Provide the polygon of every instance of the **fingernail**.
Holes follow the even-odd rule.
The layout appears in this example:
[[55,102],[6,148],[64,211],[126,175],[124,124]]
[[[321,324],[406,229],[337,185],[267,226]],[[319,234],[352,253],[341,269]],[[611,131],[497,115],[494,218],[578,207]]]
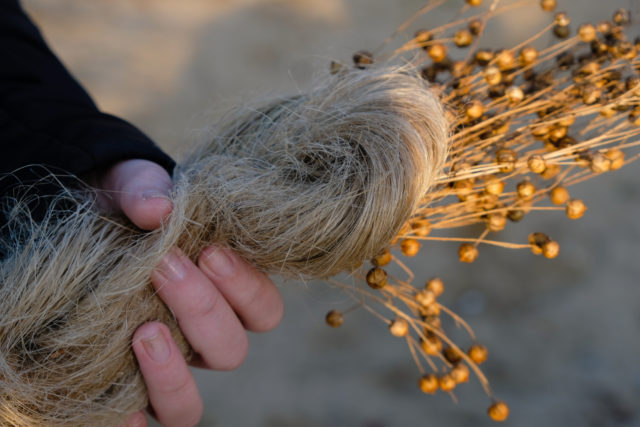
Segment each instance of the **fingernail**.
[[158,363],[163,363],[167,361],[170,355],[170,349],[168,344],[160,330],[156,329],[153,333],[150,333],[150,336],[142,338],[141,341],[147,353],[151,359]]
[[140,413],[136,413],[129,418],[125,427],[138,427],[142,426],[145,420],[145,418],[144,414]]
[[158,268],[159,272],[168,279],[173,280],[181,280],[185,278],[187,273],[185,264],[184,257],[179,249],[173,248],[163,258]]
[[156,189],[148,189],[144,191],[143,191],[141,195],[142,200],[159,199],[171,200],[170,199],[168,194],[168,190]]
[[215,247],[207,249],[204,255],[204,267],[212,274],[219,277],[231,277],[234,273],[234,263],[232,258],[228,255],[224,249]]

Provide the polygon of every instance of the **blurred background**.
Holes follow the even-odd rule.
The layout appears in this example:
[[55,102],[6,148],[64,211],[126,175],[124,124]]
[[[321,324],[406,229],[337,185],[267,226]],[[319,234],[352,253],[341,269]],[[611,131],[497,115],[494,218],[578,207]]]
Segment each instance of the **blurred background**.
[[[420,261],[410,264],[417,275],[416,283],[433,276],[442,276],[447,288],[441,300],[471,323],[480,341],[489,347],[490,357],[483,367],[496,395],[509,403],[512,412],[506,426],[640,426],[640,175],[636,164],[573,188],[572,195],[584,199],[590,209],[582,220],[572,221],[560,213],[531,215],[498,236],[506,241],[523,241],[531,231],[544,231],[561,244],[561,255],[552,261],[524,252],[482,246],[479,259],[469,266],[457,262],[457,244],[425,244]],[[396,27],[425,4],[426,0],[56,0],[23,0],[24,6],[41,28],[50,45],[93,96],[102,109],[135,123],[177,158],[224,111],[245,102],[304,91],[315,76],[324,74],[332,58],[349,64],[353,51],[376,48]],[[343,426],[366,427],[417,426],[493,426],[485,412],[489,402],[476,380],[456,390],[457,404],[447,395],[424,396],[417,388],[418,373],[403,342],[389,335],[384,324],[361,309],[347,315],[344,326],[334,331],[324,324],[324,315],[329,309],[349,307],[351,301],[338,291],[320,283],[279,282],[285,302],[285,316],[278,330],[265,335],[252,335],[249,358],[238,371],[223,373],[195,371],[207,408],[201,426]],[[551,21],[534,2],[492,22],[484,46],[508,47],[521,42]],[[617,7],[631,8],[638,23],[638,0],[582,1],[558,0],[560,10],[569,11],[574,23],[609,19]],[[439,25],[455,17],[463,0],[453,0],[418,20],[412,29]],[[640,36],[638,25],[631,31]]]

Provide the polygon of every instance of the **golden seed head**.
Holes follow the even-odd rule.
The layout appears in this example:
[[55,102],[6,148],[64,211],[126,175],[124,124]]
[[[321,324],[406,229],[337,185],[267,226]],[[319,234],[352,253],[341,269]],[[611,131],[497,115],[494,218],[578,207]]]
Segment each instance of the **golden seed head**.
[[611,167],[611,160],[604,154],[599,152],[595,152],[591,157],[590,166],[591,170],[595,173],[603,173],[609,171]]
[[392,259],[392,255],[389,249],[385,248],[375,257],[371,260],[372,264],[377,267],[381,267],[386,265],[390,263]]
[[578,34],[582,42],[589,43],[596,39],[597,34],[595,26],[591,24],[584,24],[580,26],[578,30]]
[[529,47],[524,47],[520,52],[520,59],[524,65],[530,65],[535,63],[538,57],[538,53],[536,49],[534,47],[528,46]]
[[531,131],[532,135],[535,139],[542,140],[546,139],[551,129],[551,127],[547,125],[541,125],[534,127]]
[[462,360],[462,356],[459,350],[453,347],[449,347],[444,348],[442,352],[442,354],[446,360],[452,364],[456,364],[460,362]]
[[481,101],[477,100],[473,100],[465,106],[465,113],[466,117],[470,120],[476,120],[483,116],[484,111],[484,107]]
[[512,209],[508,211],[507,215],[508,219],[514,222],[518,222],[523,219],[526,213],[523,209]]
[[469,6],[477,7],[481,5],[482,4],[482,0],[466,0],[467,4],[471,5]]
[[631,17],[629,11],[621,8],[621,9],[616,10],[613,15],[613,22],[617,25],[621,25],[621,26],[629,24],[631,20]]
[[527,163],[529,170],[534,173],[541,174],[546,168],[546,163],[544,159],[541,155],[533,155],[528,159]]
[[557,123],[558,125],[563,127],[568,128],[574,124],[576,119],[575,115],[571,114],[570,114],[559,119]]
[[493,86],[496,85],[500,84],[502,79],[502,74],[500,70],[496,67],[492,66],[486,68],[483,74],[484,78],[487,83],[488,84]]
[[549,240],[542,245],[542,251],[543,255],[547,258],[552,259],[558,256],[560,248],[559,244],[553,240]]
[[435,329],[440,329],[441,327],[441,318],[435,315],[431,315],[433,316],[425,316],[423,320],[426,323]]
[[452,370],[451,368],[450,374],[454,381],[458,384],[467,382],[469,379],[470,373],[469,369],[467,365],[463,363],[458,363]]
[[585,205],[582,200],[578,199],[572,199],[567,202],[566,207],[566,212],[567,216],[571,219],[578,219],[582,217],[587,209]]
[[492,420],[500,422],[505,421],[508,417],[509,413],[509,409],[505,402],[497,401],[491,405],[488,409],[488,414]]
[[366,276],[366,281],[369,286],[374,289],[380,289],[384,287],[387,283],[387,274],[385,270],[378,267],[370,269]]
[[565,12],[557,12],[554,18],[554,21],[557,26],[565,27],[569,25],[570,23],[570,19],[567,13]]
[[613,26],[613,24],[609,21],[603,21],[605,20],[598,22],[597,28],[598,32],[603,33],[601,34],[606,34],[610,33]]
[[624,164],[625,158],[625,153],[621,150],[616,148],[612,148],[607,151],[605,155],[611,162],[610,166],[610,170],[617,170],[621,168]]
[[474,262],[478,256],[478,250],[473,244],[465,243],[460,246],[458,252],[460,262],[470,263]]
[[431,279],[427,282],[426,287],[429,291],[433,292],[436,297],[440,296],[444,291],[444,286],[443,281],[439,278],[436,277]]
[[529,199],[535,194],[536,188],[530,181],[526,180],[517,184],[517,191],[518,197],[524,199]]
[[545,233],[536,232],[529,235],[528,239],[531,249],[534,254],[539,255],[543,253],[543,245],[551,240]]
[[547,165],[547,167],[543,173],[540,175],[545,179],[550,179],[554,177],[561,171],[561,167],[560,166],[556,164],[551,164],[553,165]]
[[332,310],[327,313],[327,314],[325,319],[327,324],[332,327],[336,328],[342,325],[344,321],[344,318],[342,313],[336,310]]
[[512,172],[515,168],[515,164],[517,160],[517,155],[515,151],[508,149],[499,149],[496,154],[496,161],[500,166],[500,171],[504,173]]
[[442,342],[439,337],[432,334],[426,336],[426,340],[424,339],[421,340],[421,347],[426,354],[430,356],[436,356],[440,354],[442,350]]
[[436,297],[434,293],[427,289],[418,290],[414,296],[415,301],[423,307],[427,307],[432,304],[436,301]]
[[473,362],[477,364],[481,364],[487,360],[488,356],[488,350],[485,346],[478,344],[473,344],[469,349],[467,353],[469,357]]
[[549,135],[549,139],[553,142],[555,142],[559,141],[566,136],[567,136],[568,130],[566,127],[562,126],[555,126],[550,130]]
[[432,45],[427,48],[428,54],[433,61],[433,62],[438,63],[442,62],[446,58],[447,54],[447,49],[445,45],[440,43],[437,43]]
[[409,325],[407,321],[403,318],[396,318],[390,323],[389,328],[391,334],[397,337],[403,337],[407,335],[409,331]]
[[504,187],[505,185],[504,181],[497,178],[490,178],[485,185],[484,191],[488,194],[493,195],[500,195],[504,191]]
[[478,50],[475,55],[475,61],[482,66],[488,65],[487,64],[491,61],[492,61],[494,57],[494,53],[490,50]]
[[433,38],[433,37],[432,33],[427,30],[422,29],[415,32],[414,39],[416,43],[422,45],[422,44],[430,42]]
[[455,380],[448,374],[444,374],[446,375],[442,375],[439,379],[439,383],[440,389],[446,392],[452,391],[455,388],[456,384]]
[[557,25],[553,28],[553,32],[555,36],[561,39],[565,39],[569,37],[570,33],[570,27],[568,26],[561,26]]
[[411,227],[415,235],[420,237],[424,237],[430,234],[431,230],[431,222],[427,219],[418,219],[411,224]]
[[473,37],[470,31],[466,29],[460,29],[455,33],[454,38],[454,43],[459,47],[466,47],[470,45],[473,41]]
[[550,193],[550,198],[552,202],[556,205],[562,205],[566,203],[569,199],[570,195],[567,189],[562,186],[558,186],[553,189]]
[[599,101],[602,94],[601,89],[596,86],[592,84],[588,84],[583,86],[581,91],[582,93],[582,99],[585,105],[590,105],[594,104]]
[[479,36],[482,31],[483,24],[481,20],[479,19],[474,19],[469,22],[469,23],[468,27],[470,32],[473,36]]
[[524,93],[520,87],[516,86],[510,86],[506,91],[506,95],[509,101],[514,104],[520,103],[524,98]]
[[496,63],[499,69],[503,71],[509,70],[515,67],[515,58],[513,52],[505,49],[499,52],[496,56]]
[[430,394],[434,394],[438,390],[439,386],[439,380],[435,374],[428,374],[421,377],[418,384],[422,392]]
[[506,224],[506,214],[498,212],[494,212],[487,215],[486,226],[490,231],[495,232],[501,231],[505,228]]
[[436,317],[440,315],[441,309],[440,305],[437,303],[433,303],[433,304],[426,306],[420,306],[418,309],[421,316],[426,317]]
[[545,11],[549,12],[553,11],[556,7],[556,0],[541,0],[541,8]]
[[361,69],[365,68],[373,63],[373,54],[365,50],[357,51],[353,56],[353,60],[356,67]]
[[404,255],[410,257],[417,255],[420,249],[421,245],[419,241],[412,238],[402,239],[401,246],[401,250]]

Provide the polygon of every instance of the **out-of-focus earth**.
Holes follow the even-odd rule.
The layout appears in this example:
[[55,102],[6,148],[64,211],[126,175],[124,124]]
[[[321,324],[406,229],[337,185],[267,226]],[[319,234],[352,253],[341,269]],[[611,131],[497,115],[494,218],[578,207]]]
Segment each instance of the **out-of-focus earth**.
[[[425,245],[418,259],[409,261],[419,282],[433,276],[442,276],[447,288],[440,300],[463,316],[490,350],[490,358],[483,367],[496,395],[510,404],[511,414],[506,426],[640,426],[640,175],[637,163],[573,188],[572,195],[584,199],[590,209],[582,220],[572,222],[559,212],[534,214],[499,235],[502,240],[521,242],[532,231],[545,231],[562,245],[560,257],[548,261],[530,253],[482,246],[479,259],[471,265],[458,263],[456,244],[436,243]],[[314,77],[324,73],[332,58],[347,63],[355,50],[376,48],[395,28],[424,4],[423,0],[24,0],[24,6],[40,26],[49,43],[104,110],[132,121],[178,158],[222,112],[237,104],[306,90]],[[264,335],[251,335],[251,351],[243,367],[233,372],[195,371],[206,407],[201,426],[315,427],[476,426],[493,425],[484,412],[490,403],[476,379],[456,390],[457,404],[446,394],[423,395],[417,387],[418,374],[405,344],[388,333],[385,325],[362,309],[349,314],[341,329],[328,329],[323,319],[329,309],[349,307],[348,297],[322,283],[279,282],[285,302],[285,316],[278,330]],[[486,46],[512,47],[549,23],[550,16],[532,7],[492,22]],[[638,1],[558,0],[561,9],[569,10],[574,22],[608,20],[616,7],[632,7],[634,21],[640,22]],[[435,26],[454,18],[463,0],[454,0],[417,21],[416,26]]]

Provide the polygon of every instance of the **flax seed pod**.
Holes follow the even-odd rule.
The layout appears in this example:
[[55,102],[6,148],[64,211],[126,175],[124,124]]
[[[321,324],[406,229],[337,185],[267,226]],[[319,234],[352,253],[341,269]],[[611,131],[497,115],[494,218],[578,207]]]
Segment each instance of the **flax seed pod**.
[[566,212],[567,216],[571,219],[578,219],[582,217],[586,211],[586,207],[583,201],[579,199],[572,199],[567,202],[566,207]]
[[433,292],[436,297],[440,296],[444,291],[444,285],[443,281],[439,278],[436,277],[431,279],[427,281],[426,287],[429,291]]
[[625,158],[625,154],[621,149],[613,148],[608,150],[605,154],[610,161],[611,162],[610,166],[610,170],[614,171],[620,169],[624,164]]
[[473,344],[469,349],[467,353],[469,357],[473,362],[477,364],[481,364],[487,360],[488,356],[488,351],[486,347],[482,345],[478,344]]
[[492,404],[488,409],[488,414],[492,420],[500,422],[505,421],[508,417],[509,413],[509,409],[507,405],[503,401],[499,401]]
[[421,347],[426,354],[430,356],[435,356],[439,355],[442,351],[442,346],[443,348],[442,342],[439,337],[438,337],[433,334],[427,334],[425,339],[421,339]]
[[405,256],[412,257],[418,254],[421,245],[419,241],[412,238],[402,239],[401,246],[401,251]]
[[455,380],[452,378],[450,374],[445,374],[441,376],[438,378],[440,389],[445,392],[449,392],[453,390],[455,388],[456,384]]
[[422,392],[429,394],[434,394],[438,390],[439,386],[439,382],[438,377],[434,374],[428,374],[421,377],[418,385]]
[[431,231],[432,227],[430,221],[427,219],[419,219],[415,221],[411,224],[412,231],[415,235],[421,237],[425,237],[429,235]]
[[451,369],[450,374],[453,380],[458,384],[468,382],[470,374],[469,369],[465,363],[459,362],[455,367]]
[[477,259],[478,255],[478,251],[476,247],[472,244],[468,243],[463,243],[459,248],[458,253],[460,261],[466,263],[473,263]]
[[366,276],[366,281],[369,286],[374,289],[380,289],[384,287],[387,283],[387,274],[385,270],[378,267],[370,269]]
[[569,200],[570,196],[568,190],[562,186],[558,186],[553,189],[550,193],[550,198],[552,202],[556,205],[563,205]]
[[532,173],[540,174],[544,172],[546,168],[546,163],[543,157],[539,155],[533,155],[528,159],[527,164]]
[[325,320],[328,325],[334,328],[340,327],[343,323],[344,321],[344,317],[342,313],[336,310],[331,310],[331,311],[327,313]]
[[407,321],[403,318],[400,317],[393,320],[389,326],[389,331],[390,329],[391,334],[397,337],[403,337],[407,335],[409,331],[409,325]]

